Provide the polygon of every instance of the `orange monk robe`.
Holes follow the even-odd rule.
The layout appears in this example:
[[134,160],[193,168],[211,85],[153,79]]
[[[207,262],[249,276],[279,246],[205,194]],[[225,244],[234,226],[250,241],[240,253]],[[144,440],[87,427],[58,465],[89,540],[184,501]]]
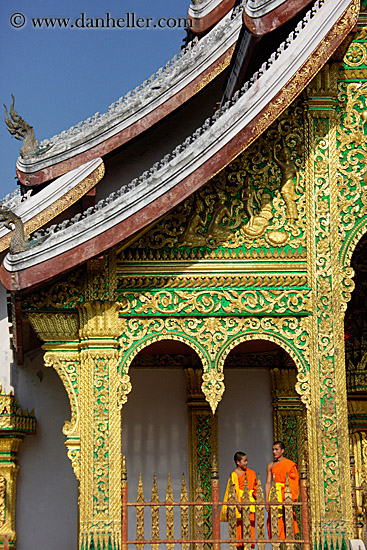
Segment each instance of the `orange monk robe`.
[[[257,478],[254,470],[246,468],[246,475],[244,471],[240,476],[237,476],[236,472],[232,472],[231,477],[228,482],[224,498],[224,502],[228,502],[228,497],[230,482],[234,484],[236,494],[239,502],[241,502],[244,489],[245,475],[247,479],[247,485],[251,502],[255,502],[257,491]],[[243,534],[242,515],[236,507],[237,529],[237,540],[243,540]],[[250,506],[251,539],[255,540],[255,506]],[[228,521],[227,510],[227,505],[223,504],[220,517],[220,521]],[[236,546],[242,546],[241,542]]]
[[[279,501],[283,502],[285,498],[285,490],[287,475],[289,481],[289,485],[293,502],[297,501],[299,497],[299,477],[297,465],[292,461],[284,457],[283,460],[275,464],[271,469],[272,477],[276,484],[276,488]],[[286,537],[285,528],[284,507],[280,507],[281,509],[278,514],[279,528],[279,538],[284,540]],[[299,530],[294,510],[293,511],[293,527],[294,535],[298,534]],[[271,538],[271,530],[270,513],[269,513],[267,525],[268,525],[268,530],[269,538]]]

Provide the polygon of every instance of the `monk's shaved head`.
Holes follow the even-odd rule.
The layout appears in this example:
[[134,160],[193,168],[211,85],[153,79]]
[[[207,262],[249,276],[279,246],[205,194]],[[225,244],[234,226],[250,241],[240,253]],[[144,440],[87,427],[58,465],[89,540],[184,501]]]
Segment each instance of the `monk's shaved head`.
[[244,456],[247,456],[246,453],[242,452],[243,451],[239,451],[237,452],[236,452],[234,456],[234,461],[236,465]]

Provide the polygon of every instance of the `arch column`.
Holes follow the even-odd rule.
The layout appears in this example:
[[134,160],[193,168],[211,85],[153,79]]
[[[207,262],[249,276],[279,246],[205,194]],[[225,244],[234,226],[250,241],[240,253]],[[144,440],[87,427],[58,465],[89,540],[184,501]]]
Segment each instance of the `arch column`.
[[29,318],[38,335],[45,343],[42,348],[46,350],[45,359],[45,366],[53,366],[58,373],[67,391],[71,406],[71,421],[66,422],[63,430],[67,438],[66,444],[79,484],[79,550],[102,549],[119,550],[121,538],[121,441],[120,406],[119,399],[122,381],[118,373],[119,353],[118,335],[119,337],[118,303],[107,301],[83,302],[78,308],[78,313],[30,313]]
[[331,537],[352,536],[352,512],[350,476],[344,347],[343,302],[343,275],[339,261],[340,241],[338,230],[337,180],[338,176],[336,126],[337,86],[338,66],[326,65],[307,89],[305,136],[306,150],[306,162],[308,234],[308,272],[314,297],[310,349],[310,371],[311,405],[308,427],[312,521],[314,535],[320,535],[322,543],[327,538],[330,547]]

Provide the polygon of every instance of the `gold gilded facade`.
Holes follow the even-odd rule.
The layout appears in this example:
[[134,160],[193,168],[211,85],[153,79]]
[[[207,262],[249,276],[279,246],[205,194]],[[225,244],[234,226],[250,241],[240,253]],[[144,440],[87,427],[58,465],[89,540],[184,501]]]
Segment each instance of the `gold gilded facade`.
[[[366,361],[357,363],[359,382],[350,395],[352,371],[345,359],[344,318],[354,289],[352,255],[367,230],[367,105],[366,101],[367,57],[366,25],[362,16],[358,32],[341,61],[330,61],[289,109],[245,151],[214,178],[132,242],[112,251],[36,294],[23,295],[22,307],[44,345],[46,365],[56,369],[69,396],[72,418],[64,424],[68,454],[80,484],[79,549],[119,547],[121,536],[121,411],[133,390],[129,372],[131,364],[149,344],[170,340],[186,344],[198,355],[198,366],[177,362],[177,368],[187,368],[191,469],[197,464],[197,427],[202,422],[210,422],[210,452],[218,452],[215,413],[225,391],[225,363],[231,351],[241,343],[259,339],[279,345],[290,360],[281,367],[264,353],[259,363],[271,368],[274,414],[274,434],[280,438],[296,432],[295,458],[306,461],[308,470],[311,534],[313,543],[342,536],[346,539],[362,535],[353,516],[364,517],[361,493],[353,504],[350,470],[350,448],[355,457],[355,483],[361,487],[366,480],[366,423],[358,404],[367,398]],[[200,492],[191,470],[190,492]]]

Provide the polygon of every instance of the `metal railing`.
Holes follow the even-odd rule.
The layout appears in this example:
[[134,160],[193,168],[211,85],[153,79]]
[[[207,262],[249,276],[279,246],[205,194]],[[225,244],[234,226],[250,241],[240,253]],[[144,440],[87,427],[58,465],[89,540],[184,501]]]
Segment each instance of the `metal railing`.
[[[288,479],[285,488],[284,502],[278,500],[275,484],[272,484],[269,502],[265,502],[261,481],[259,476],[256,501],[251,501],[248,491],[244,491],[241,503],[236,502],[234,485],[229,489],[228,500],[224,503],[219,498],[219,478],[216,466],[213,467],[211,479],[211,501],[205,500],[199,482],[194,501],[189,501],[184,477],[183,475],[180,498],[177,502],[173,498],[171,482],[169,473],[165,501],[159,500],[156,478],[154,475],[151,501],[145,502],[141,475],[139,481],[136,502],[128,502],[128,485],[126,467],[123,465],[122,484],[122,529],[121,550],[128,550],[128,545],[135,545],[138,550],[142,550],[145,544],[150,545],[152,550],[159,550],[161,544],[165,544],[168,550],[173,550],[175,545],[180,544],[182,550],[202,550],[209,548],[220,550],[222,544],[228,544],[231,550],[237,550],[239,545],[248,550],[256,544],[259,550],[265,550],[266,543],[271,543],[273,550],[279,550],[281,546],[291,550],[296,545],[303,550],[310,550],[306,476],[300,478],[300,500],[293,503]],[[220,512],[222,504],[227,504],[229,538],[221,539]],[[136,515],[136,539],[128,539],[128,518],[134,508]],[[211,513],[211,535],[204,536],[204,513],[209,509]],[[250,514],[255,511],[257,529],[255,539],[251,535],[251,521]],[[144,538],[147,530],[145,513],[146,509],[150,510],[150,538]],[[300,532],[297,536],[294,532],[294,522],[296,515],[301,518]],[[175,521],[174,508],[180,510],[179,519],[176,513],[176,528],[180,533],[179,538],[174,536]],[[285,538],[280,538],[279,529],[281,520],[284,526]],[[268,530],[265,525],[265,511],[269,506]],[[241,522],[243,538],[238,538],[237,528]],[[160,537],[160,528],[165,526],[165,537]],[[241,519],[236,518],[236,509],[241,509]],[[191,515],[194,522],[190,521],[190,508],[194,509]],[[271,532],[271,538],[268,537],[266,531]]]

